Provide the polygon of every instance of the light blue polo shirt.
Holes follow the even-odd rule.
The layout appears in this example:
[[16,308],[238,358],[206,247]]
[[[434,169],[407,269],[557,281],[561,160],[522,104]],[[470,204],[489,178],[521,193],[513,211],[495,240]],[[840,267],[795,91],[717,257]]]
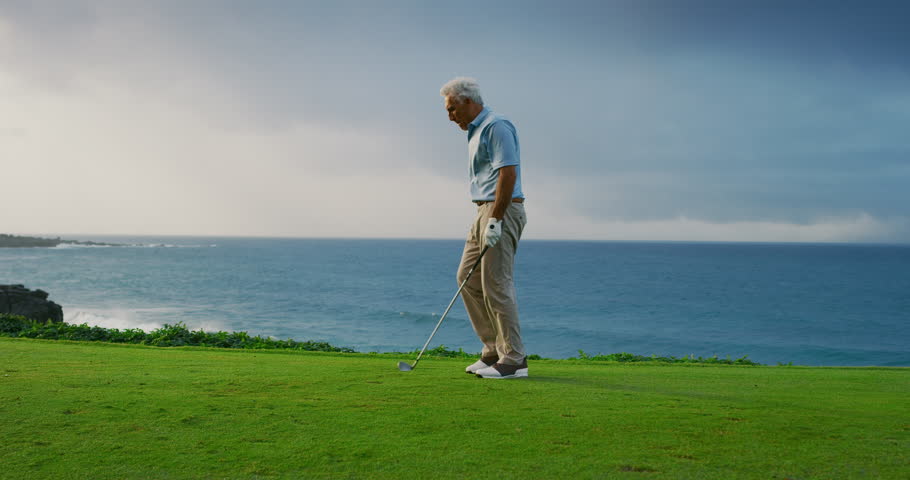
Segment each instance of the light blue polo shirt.
[[525,198],[521,186],[520,153],[517,131],[512,123],[503,116],[499,115],[485,107],[468,126],[468,144],[470,187],[472,201],[494,201],[499,174],[499,169],[506,166],[516,166],[516,181],[511,198]]

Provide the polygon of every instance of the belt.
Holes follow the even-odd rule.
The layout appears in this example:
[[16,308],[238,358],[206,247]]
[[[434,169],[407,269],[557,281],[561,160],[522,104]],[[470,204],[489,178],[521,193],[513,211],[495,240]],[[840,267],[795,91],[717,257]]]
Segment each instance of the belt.
[[[476,205],[481,206],[488,203],[494,203],[494,201],[490,200],[492,201],[473,201]],[[511,201],[514,203],[522,203],[524,202],[524,198],[513,198]]]

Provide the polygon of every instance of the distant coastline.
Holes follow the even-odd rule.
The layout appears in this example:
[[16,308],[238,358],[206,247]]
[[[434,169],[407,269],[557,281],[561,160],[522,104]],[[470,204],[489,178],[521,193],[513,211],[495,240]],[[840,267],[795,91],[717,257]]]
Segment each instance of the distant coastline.
[[56,247],[62,244],[88,246],[125,246],[121,244],[87,241],[65,240],[59,237],[52,239],[38,237],[20,236],[5,234],[0,234],[0,248],[51,248]]

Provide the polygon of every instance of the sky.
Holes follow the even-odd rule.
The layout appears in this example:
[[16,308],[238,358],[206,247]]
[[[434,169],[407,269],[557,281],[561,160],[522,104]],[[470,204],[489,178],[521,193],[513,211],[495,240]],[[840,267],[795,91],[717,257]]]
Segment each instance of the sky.
[[0,1],[0,233],[51,234],[418,238],[464,238],[475,211],[468,193],[466,134],[448,120],[438,88],[455,76],[477,77],[486,106],[510,118],[518,129],[528,222],[524,239],[910,243],[910,13],[909,3],[877,1],[499,1],[472,8],[456,2],[349,1]]

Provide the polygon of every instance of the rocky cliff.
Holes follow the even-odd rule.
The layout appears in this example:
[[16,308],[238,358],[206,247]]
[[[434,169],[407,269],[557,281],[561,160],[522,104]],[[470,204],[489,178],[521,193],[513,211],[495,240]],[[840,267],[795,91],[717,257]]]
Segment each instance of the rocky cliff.
[[63,311],[61,306],[48,299],[49,294],[42,290],[30,290],[21,285],[0,285],[0,313],[6,313],[16,315],[21,315],[40,322],[52,322],[57,323],[63,321]]
[[100,242],[67,240],[63,240],[59,237],[52,239],[36,237],[20,236],[5,234],[0,234],[0,248],[27,248],[50,247],[55,247],[62,244],[89,246],[123,246],[125,245]]

